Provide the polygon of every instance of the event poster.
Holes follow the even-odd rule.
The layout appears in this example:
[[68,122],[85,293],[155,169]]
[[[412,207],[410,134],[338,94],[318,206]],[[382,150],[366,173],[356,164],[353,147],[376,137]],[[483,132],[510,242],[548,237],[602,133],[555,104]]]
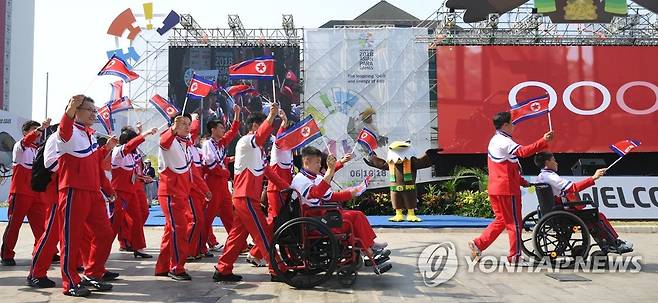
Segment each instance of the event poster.
[[[323,139],[318,139],[312,144],[322,150],[328,150],[338,158],[354,149],[355,159],[336,174],[335,181],[339,187],[350,186],[362,181],[365,176],[372,176],[371,186],[386,186],[388,173],[368,166],[362,160],[368,153],[362,146],[355,146],[358,134],[365,127],[376,134],[379,147],[375,151],[379,157],[386,158],[388,144],[396,140],[410,141],[419,157],[431,146],[430,127],[435,126],[430,110],[430,106],[427,45],[416,41],[416,36],[427,35],[427,30],[419,28],[380,28],[352,29],[314,29],[305,31],[304,59],[305,73],[305,93],[304,113],[312,115],[322,130]],[[418,170],[417,180],[421,182],[431,178],[431,169]]]

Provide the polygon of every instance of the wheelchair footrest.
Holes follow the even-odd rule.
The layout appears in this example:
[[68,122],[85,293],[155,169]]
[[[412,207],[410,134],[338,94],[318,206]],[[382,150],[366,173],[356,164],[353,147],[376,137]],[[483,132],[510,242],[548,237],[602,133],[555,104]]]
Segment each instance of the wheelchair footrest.
[[374,263],[378,264],[381,264],[390,260],[390,257],[388,256],[385,256],[381,257],[375,258],[375,262],[373,263],[373,261],[368,259],[364,261],[365,266],[369,266],[367,267],[373,266],[373,265]]
[[392,264],[388,263],[386,263],[374,267],[374,272],[378,275],[380,275],[392,269]]

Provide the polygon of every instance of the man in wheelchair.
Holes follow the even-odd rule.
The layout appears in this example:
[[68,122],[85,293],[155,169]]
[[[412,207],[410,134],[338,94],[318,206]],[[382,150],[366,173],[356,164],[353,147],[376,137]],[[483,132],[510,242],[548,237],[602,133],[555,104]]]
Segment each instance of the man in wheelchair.
[[[327,168],[325,175],[321,175],[323,153],[319,149],[309,146],[302,149],[301,153],[302,159],[302,169],[293,179],[291,186],[293,188],[301,194],[300,200],[302,204],[307,205],[310,209],[321,206],[325,202],[343,202],[348,201],[355,197],[358,189],[353,189],[333,192],[330,185],[337,168],[337,159],[332,155],[327,156],[326,164]],[[341,208],[339,210],[343,220],[350,222],[353,229],[354,236],[360,239],[363,246],[361,248],[367,255],[375,257],[375,263],[378,264],[388,258],[390,251],[386,249],[387,243],[378,243],[373,240],[377,237],[363,212],[354,210],[346,210]],[[338,165],[339,169],[343,165]],[[336,232],[333,228],[331,232]],[[373,260],[369,260],[371,264]]]
[[[550,185],[552,189],[556,204],[563,206],[568,210],[576,212],[583,210],[586,205],[568,206],[564,206],[564,202],[572,202],[577,200],[576,192],[577,193],[595,184],[595,181],[605,174],[606,169],[598,169],[593,176],[575,183],[564,179],[557,174],[558,164],[555,158],[551,152],[540,152],[535,156],[534,161],[537,166],[541,171],[537,178],[538,183],[545,183]],[[600,244],[605,240],[607,247],[610,252],[621,254],[633,251],[633,243],[619,239],[618,235],[603,213],[599,212],[598,220],[587,224],[592,231],[592,235],[596,242]]]

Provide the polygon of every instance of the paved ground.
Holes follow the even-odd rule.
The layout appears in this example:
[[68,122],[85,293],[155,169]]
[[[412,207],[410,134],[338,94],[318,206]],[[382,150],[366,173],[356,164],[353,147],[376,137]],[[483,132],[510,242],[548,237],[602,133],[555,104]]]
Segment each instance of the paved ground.
[[[175,282],[165,277],[153,277],[154,258],[147,261],[136,260],[126,253],[122,253],[115,247],[107,267],[122,274],[122,280],[114,282],[115,290],[109,293],[96,293],[87,300],[110,302],[352,302],[400,302],[404,301],[437,302],[570,302],[587,300],[591,302],[658,302],[658,240],[658,233],[625,233],[621,236],[635,243],[636,251],[633,255],[642,257],[642,270],[638,273],[578,273],[591,281],[585,282],[559,282],[546,276],[546,272],[498,273],[487,274],[477,269],[470,274],[464,257],[468,252],[465,242],[477,235],[480,230],[427,229],[379,229],[380,240],[388,241],[392,251],[393,270],[383,276],[376,276],[365,268],[360,272],[359,279],[353,287],[345,288],[335,281],[331,281],[320,288],[312,290],[295,290],[284,284],[270,282],[265,268],[252,268],[241,260],[234,272],[244,275],[246,281],[239,283],[213,283],[211,279],[215,259],[206,259],[202,262],[191,263],[187,267],[194,280],[190,282]],[[23,226],[17,252],[18,267],[0,267],[0,296],[3,302],[71,302],[86,300],[64,297],[58,289],[33,290],[25,285],[32,239],[28,227]],[[426,246],[448,241],[453,242],[456,248],[459,265],[457,275],[449,281],[436,287],[426,287],[416,265],[418,256]],[[146,234],[151,253],[157,254],[157,247],[163,228],[148,228]],[[506,255],[507,239],[505,234],[486,253],[492,256]],[[59,267],[55,266],[50,275],[60,286]],[[217,231],[218,238],[225,239],[225,233]],[[0,224],[0,229],[4,230],[5,224]]]

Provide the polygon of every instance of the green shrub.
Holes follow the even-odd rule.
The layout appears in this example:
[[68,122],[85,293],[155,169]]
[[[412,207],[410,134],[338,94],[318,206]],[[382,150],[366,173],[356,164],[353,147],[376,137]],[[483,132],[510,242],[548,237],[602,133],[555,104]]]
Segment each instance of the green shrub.
[[430,215],[438,215],[451,214],[454,208],[452,204],[445,198],[445,195],[438,184],[428,184],[426,187],[426,191],[421,197],[419,205],[419,214]]
[[493,218],[494,216],[490,204],[487,191],[477,191],[465,190],[457,193],[455,202],[456,206],[456,215],[471,217],[478,217]]
[[389,192],[366,192],[361,196],[351,200],[346,203],[345,207],[349,209],[359,210],[363,212],[367,215],[388,215],[394,212],[391,205]]

